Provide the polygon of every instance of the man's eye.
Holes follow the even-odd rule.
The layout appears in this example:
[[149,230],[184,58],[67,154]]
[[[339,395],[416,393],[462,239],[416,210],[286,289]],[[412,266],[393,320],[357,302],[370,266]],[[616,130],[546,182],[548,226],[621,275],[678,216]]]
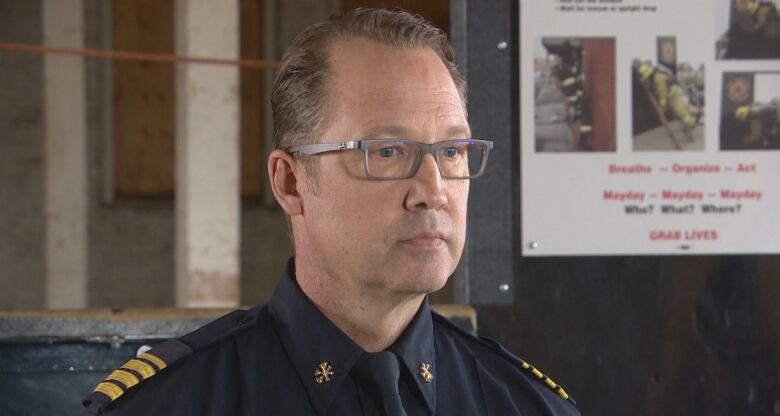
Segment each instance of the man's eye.
[[378,150],[377,153],[380,157],[387,158],[394,156],[395,156],[401,153],[400,149],[399,149],[395,147],[385,147]]
[[443,154],[444,156],[449,158],[453,158],[458,156],[460,152],[458,148],[456,147],[447,147],[443,149]]

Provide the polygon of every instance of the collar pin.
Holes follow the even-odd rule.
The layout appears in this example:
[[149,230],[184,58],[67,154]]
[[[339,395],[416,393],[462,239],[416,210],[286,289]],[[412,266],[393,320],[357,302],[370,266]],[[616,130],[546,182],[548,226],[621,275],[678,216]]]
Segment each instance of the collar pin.
[[424,363],[421,363],[418,370],[423,380],[427,383],[431,383],[433,380],[433,375],[430,371],[430,364],[426,363],[422,362]]
[[330,381],[331,377],[334,373],[333,368],[329,362],[326,361],[319,364],[315,370],[314,373],[315,380],[318,384],[322,384]]

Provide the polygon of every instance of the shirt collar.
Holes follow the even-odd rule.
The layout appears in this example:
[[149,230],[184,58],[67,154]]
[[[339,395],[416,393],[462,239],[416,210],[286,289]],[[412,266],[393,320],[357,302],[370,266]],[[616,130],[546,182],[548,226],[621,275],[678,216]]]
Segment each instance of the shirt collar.
[[[365,351],[338,328],[304,295],[295,281],[294,274],[294,259],[289,259],[285,273],[269,303],[269,309],[281,341],[307,391],[318,414],[325,414],[357,360]],[[431,414],[435,414],[435,402],[436,380],[432,317],[426,297],[412,321],[399,338],[389,349],[395,353],[412,376],[413,383],[424,398]],[[314,374],[323,362],[333,370],[328,381],[318,383]],[[428,370],[434,377],[430,383],[425,381],[421,369],[424,364],[428,364]]]
[[432,317],[428,302],[428,297],[426,296],[416,315],[399,338],[389,349],[396,354],[411,376],[413,383],[424,398],[431,415],[435,414],[436,400],[436,367]]
[[[269,309],[274,321],[279,337],[308,393],[317,414],[325,414],[328,407],[339,392],[340,388],[351,369],[364,350],[354,342],[321,313],[311,301],[301,291],[294,279],[294,259],[289,259],[285,273],[269,303]],[[321,370],[330,370],[332,374],[321,376],[321,383],[317,382],[316,374],[321,364],[325,367]]]

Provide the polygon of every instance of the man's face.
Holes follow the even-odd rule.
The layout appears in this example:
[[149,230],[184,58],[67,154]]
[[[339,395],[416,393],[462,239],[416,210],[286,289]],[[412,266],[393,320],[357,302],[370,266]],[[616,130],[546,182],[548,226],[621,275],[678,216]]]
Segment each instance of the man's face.
[[[416,175],[410,179],[378,181],[365,179],[362,150],[351,150],[317,155],[320,166],[317,194],[305,192],[303,212],[299,222],[307,236],[314,259],[331,278],[342,280],[342,284],[395,293],[427,293],[441,288],[458,263],[464,244],[469,180],[442,179],[432,155],[426,155]],[[336,42],[329,51],[330,76],[328,80],[326,118],[319,144],[373,138],[404,138],[427,143],[470,137],[470,132],[457,90],[445,66],[432,50],[390,48],[365,39],[350,39]]]

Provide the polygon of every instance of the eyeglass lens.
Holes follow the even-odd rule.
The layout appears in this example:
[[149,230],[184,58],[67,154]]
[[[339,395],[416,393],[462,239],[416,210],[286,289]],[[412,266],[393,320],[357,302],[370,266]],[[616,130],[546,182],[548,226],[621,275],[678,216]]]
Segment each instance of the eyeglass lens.
[[[364,149],[366,153],[366,168],[370,176],[384,178],[401,178],[413,176],[422,149],[417,142],[398,140],[388,140],[386,141],[374,141],[368,144]],[[446,142],[436,148],[435,156],[442,176],[448,178],[468,178],[478,174],[482,167],[487,151],[486,145],[468,140]]]

